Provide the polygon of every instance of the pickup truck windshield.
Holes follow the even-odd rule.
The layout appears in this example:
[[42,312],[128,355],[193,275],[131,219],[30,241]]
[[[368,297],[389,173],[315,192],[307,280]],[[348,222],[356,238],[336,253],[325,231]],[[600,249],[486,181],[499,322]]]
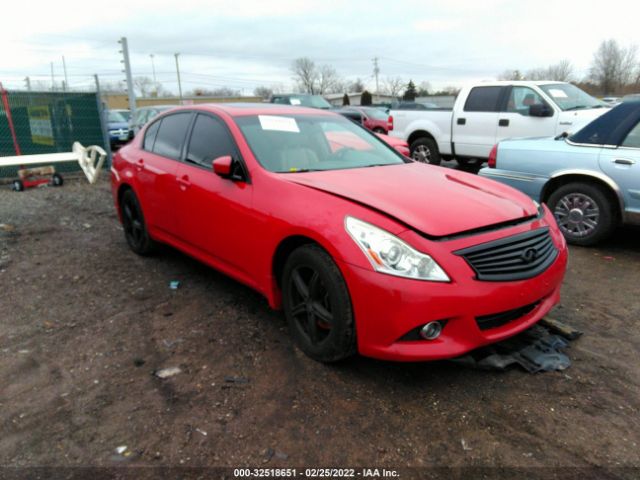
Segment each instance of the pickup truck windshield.
[[603,104],[599,101],[577,87],[571,84],[566,84],[553,84],[541,85],[540,87],[554,102],[561,110],[566,111],[595,108],[603,108]]
[[289,173],[345,169],[398,164],[404,163],[404,159],[380,139],[343,117],[336,115],[317,116],[307,115],[254,115],[234,118],[256,158],[265,169],[279,173]]

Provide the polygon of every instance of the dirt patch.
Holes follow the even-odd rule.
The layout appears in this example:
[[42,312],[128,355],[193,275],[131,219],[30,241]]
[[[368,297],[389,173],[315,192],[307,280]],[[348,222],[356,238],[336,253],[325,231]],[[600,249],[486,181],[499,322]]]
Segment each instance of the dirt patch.
[[[640,304],[640,230],[622,228],[611,241],[596,249],[572,248],[562,303],[552,315],[583,330],[586,334],[568,350],[574,365],[565,372],[530,375],[516,369],[504,373],[476,371],[448,363],[396,364],[357,358],[337,366],[324,366],[306,358],[291,345],[282,314],[270,310],[261,295],[167,247],[155,258],[139,258],[128,250],[114,210],[106,180],[93,187],[81,181],[68,181],[62,189],[42,188],[20,193],[0,190],[0,238],[0,465],[110,466],[115,464],[177,466],[357,466],[616,467],[640,465],[640,368],[638,363]],[[161,380],[154,372],[174,367],[181,371]],[[113,453],[118,446],[127,446],[130,455],[124,460]],[[172,279],[181,282],[177,290],[168,288]]]

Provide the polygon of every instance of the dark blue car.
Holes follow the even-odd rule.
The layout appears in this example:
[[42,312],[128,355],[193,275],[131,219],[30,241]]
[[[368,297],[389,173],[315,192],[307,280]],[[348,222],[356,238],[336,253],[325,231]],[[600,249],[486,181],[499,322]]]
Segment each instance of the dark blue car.
[[110,143],[112,148],[126,143],[129,139],[129,125],[127,119],[119,112],[113,110],[109,110],[107,121]]

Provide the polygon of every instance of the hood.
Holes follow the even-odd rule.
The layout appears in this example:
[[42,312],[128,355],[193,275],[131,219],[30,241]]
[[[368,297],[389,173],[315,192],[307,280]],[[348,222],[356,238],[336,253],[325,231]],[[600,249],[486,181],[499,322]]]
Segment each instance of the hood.
[[424,234],[437,237],[451,235],[537,215],[537,208],[529,197],[505,185],[467,173],[418,163],[317,172],[286,174],[286,179],[292,182],[346,198],[372,208],[398,220]]
[[593,108],[566,112],[562,112],[561,117],[561,121],[570,122],[570,126],[567,126],[567,131],[571,133],[575,133],[591,122],[611,110],[608,108],[604,107],[602,108]]

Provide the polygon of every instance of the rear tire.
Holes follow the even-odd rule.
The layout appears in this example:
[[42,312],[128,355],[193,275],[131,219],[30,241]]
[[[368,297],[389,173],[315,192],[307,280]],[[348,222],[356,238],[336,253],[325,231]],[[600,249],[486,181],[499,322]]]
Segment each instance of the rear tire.
[[603,188],[592,184],[581,182],[574,182],[562,186],[555,190],[550,196],[547,203],[568,243],[576,245],[589,246],[597,244],[612,234],[616,226],[616,215],[614,205]]
[[377,127],[373,129],[373,132],[380,134],[387,134],[387,131],[384,129],[380,127]]
[[441,161],[441,157],[435,140],[429,137],[421,137],[411,143],[410,150],[411,158],[418,162],[431,164],[432,165],[440,165]]
[[120,202],[121,217],[126,241],[133,252],[142,256],[146,256],[154,253],[156,246],[155,242],[149,236],[143,213],[138,200],[133,190],[129,189],[122,194]]
[[328,363],[335,362],[354,355],[357,351],[355,328],[352,307],[348,290],[342,274],[329,254],[318,245],[308,244],[300,247],[291,253],[286,262],[282,276],[283,306],[290,333],[298,347],[308,356],[316,361]]

